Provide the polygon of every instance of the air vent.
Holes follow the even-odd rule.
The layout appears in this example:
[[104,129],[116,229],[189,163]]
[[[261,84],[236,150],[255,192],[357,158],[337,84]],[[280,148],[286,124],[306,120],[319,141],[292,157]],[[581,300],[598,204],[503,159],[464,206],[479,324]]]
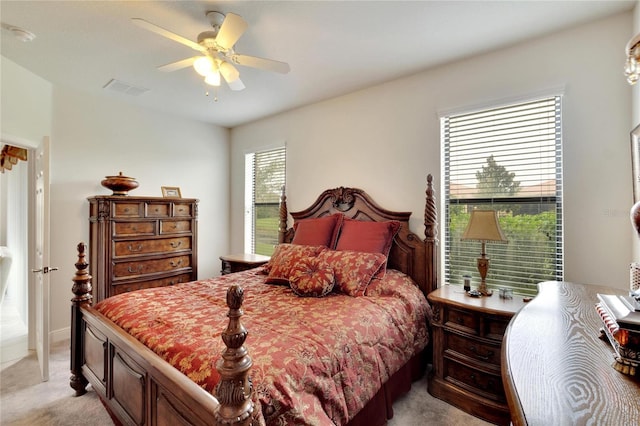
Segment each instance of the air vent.
[[132,85],[115,79],[112,79],[103,87],[104,89],[126,94],[132,96],[138,96],[143,94],[149,90],[149,89]]

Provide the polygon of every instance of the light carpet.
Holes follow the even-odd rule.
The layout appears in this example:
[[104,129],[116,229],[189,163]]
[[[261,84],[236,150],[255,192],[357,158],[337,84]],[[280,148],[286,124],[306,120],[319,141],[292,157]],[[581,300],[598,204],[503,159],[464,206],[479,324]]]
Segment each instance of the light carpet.
[[[0,424],[5,425],[25,426],[44,425],[66,426],[83,425],[113,425],[112,420],[94,392],[89,385],[87,394],[80,397],[74,397],[74,390],[69,387],[69,341],[53,344],[50,359],[50,381],[41,382],[38,363],[35,354],[31,353],[26,357],[19,360],[2,364],[0,375]],[[471,426],[487,426],[487,423],[431,396],[427,391],[426,375],[423,379],[414,383],[410,392],[398,400],[394,405],[394,418],[388,422],[388,426],[458,425]]]

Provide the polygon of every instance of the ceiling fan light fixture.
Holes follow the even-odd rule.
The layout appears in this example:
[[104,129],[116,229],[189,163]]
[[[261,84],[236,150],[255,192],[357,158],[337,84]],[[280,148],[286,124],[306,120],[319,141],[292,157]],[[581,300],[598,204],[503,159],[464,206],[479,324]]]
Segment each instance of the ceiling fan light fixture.
[[212,86],[216,86],[216,87],[220,86],[221,80],[220,75],[216,70],[205,77],[205,83]]
[[205,77],[214,72],[214,62],[212,58],[208,56],[202,56],[194,61],[193,66],[197,73]]

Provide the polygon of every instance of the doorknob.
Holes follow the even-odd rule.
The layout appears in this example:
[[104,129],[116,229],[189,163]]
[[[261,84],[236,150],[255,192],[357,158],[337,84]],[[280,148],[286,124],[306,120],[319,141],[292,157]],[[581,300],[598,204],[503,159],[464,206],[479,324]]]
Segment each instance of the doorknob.
[[44,267],[40,269],[32,269],[32,272],[35,273],[42,272],[45,274],[46,274],[52,271],[57,271],[58,269],[58,267]]

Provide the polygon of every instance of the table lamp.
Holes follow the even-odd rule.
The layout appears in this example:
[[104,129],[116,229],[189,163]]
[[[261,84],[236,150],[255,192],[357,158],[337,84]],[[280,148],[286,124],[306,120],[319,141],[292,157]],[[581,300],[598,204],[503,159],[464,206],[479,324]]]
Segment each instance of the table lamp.
[[469,223],[462,237],[462,240],[479,241],[482,243],[481,256],[477,258],[477,265],[481,280],[478,290],[483,296],[492,296],[492,291],[487,289],[486,282],[486,278],[489,267],[489,259],[486,255],[485,248],[485,242],[508,242],[499,226],[497,212],[494,210],[480,210],[476,209],[471,212]]

